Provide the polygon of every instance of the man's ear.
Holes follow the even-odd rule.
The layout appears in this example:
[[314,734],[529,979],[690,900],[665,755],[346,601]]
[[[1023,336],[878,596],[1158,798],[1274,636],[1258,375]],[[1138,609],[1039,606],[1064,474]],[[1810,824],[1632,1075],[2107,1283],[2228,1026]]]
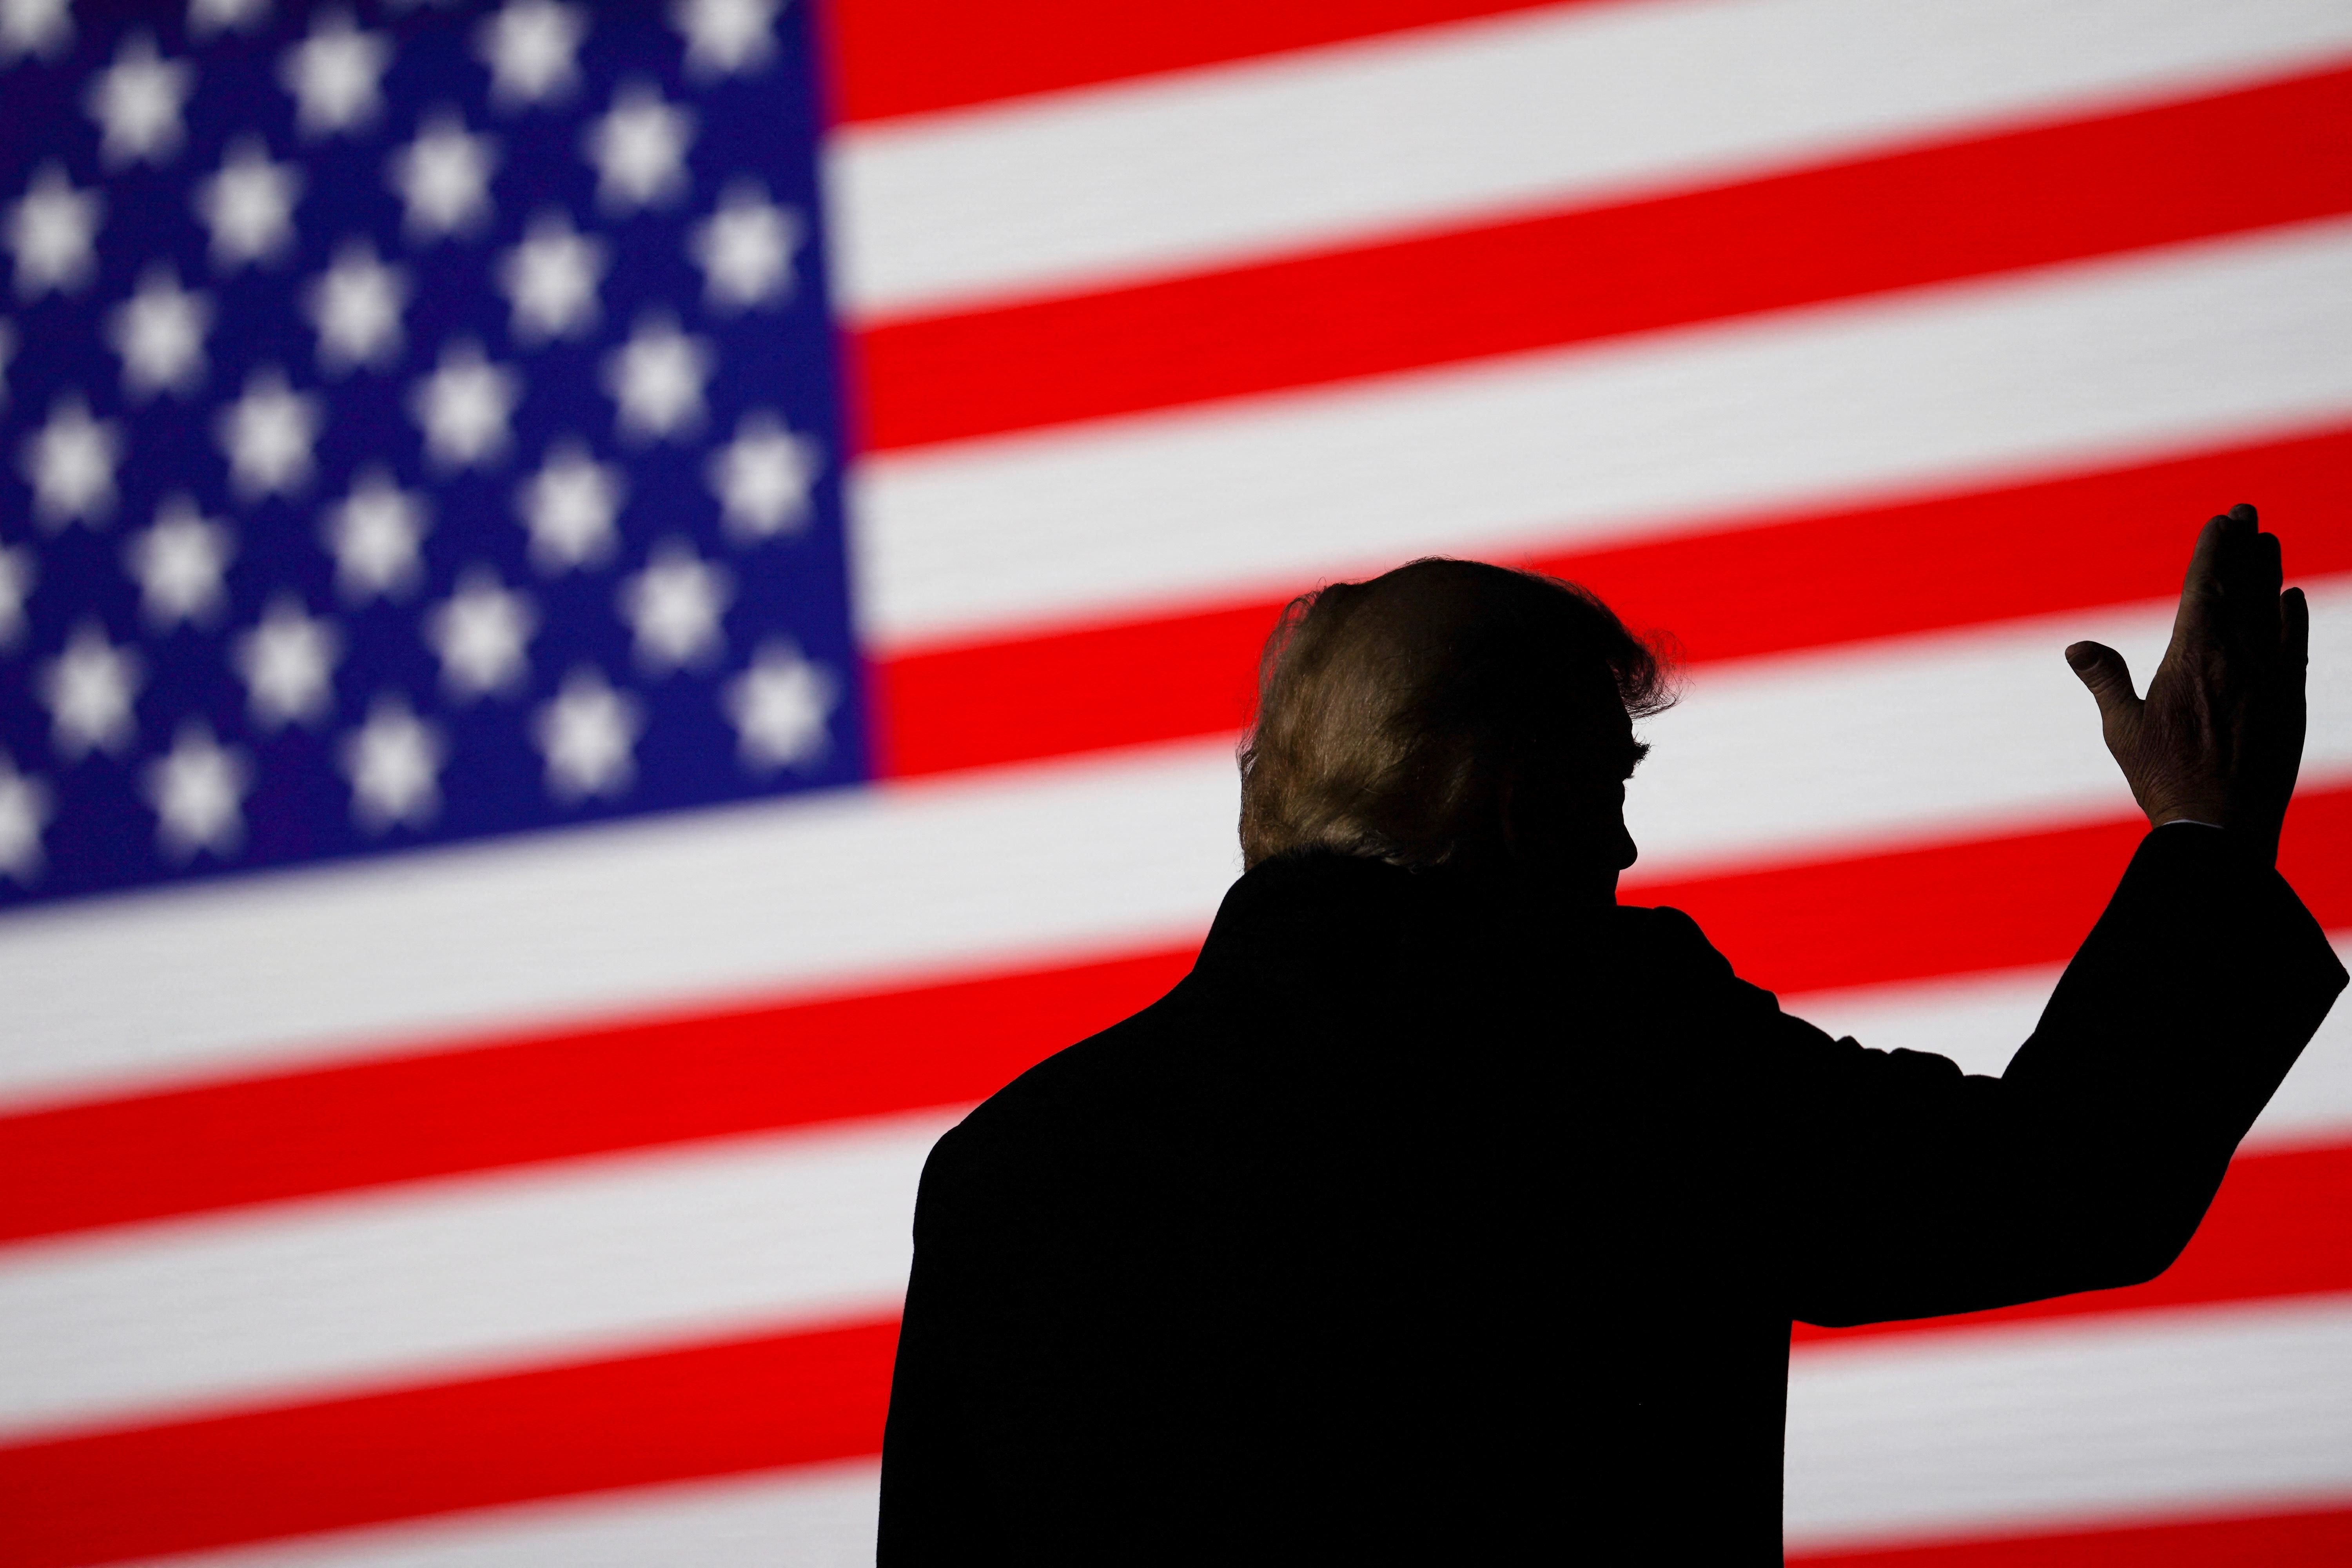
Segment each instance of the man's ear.
[[1515,861],[1549,860],[1578,852],[1577,841],[1601,825],[1587,820],[1591,815],[1577,792],[1529,768],[1523,760],[1507,765],[1498,775],[1495,795],[1498,836],[1506,853]]

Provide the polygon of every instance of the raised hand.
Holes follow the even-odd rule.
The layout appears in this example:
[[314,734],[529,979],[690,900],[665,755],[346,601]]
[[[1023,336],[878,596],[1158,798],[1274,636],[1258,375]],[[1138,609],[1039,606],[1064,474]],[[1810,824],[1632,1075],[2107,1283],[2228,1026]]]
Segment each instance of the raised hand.
[[2276,536],[2260,531],[2254,507],[2242,504],[2205,523],[2189,564],[2168,647],[2142,700],[2120,653],[2095,642],[2077,642],[2064,655],[2097,702],[2105,742],[2152,826],[2184,818],[2221,826],[2274,861],[2281,824],[2295,780],[2305,739],[2308,610],[2301,589],[2282,589],[2281,551]]

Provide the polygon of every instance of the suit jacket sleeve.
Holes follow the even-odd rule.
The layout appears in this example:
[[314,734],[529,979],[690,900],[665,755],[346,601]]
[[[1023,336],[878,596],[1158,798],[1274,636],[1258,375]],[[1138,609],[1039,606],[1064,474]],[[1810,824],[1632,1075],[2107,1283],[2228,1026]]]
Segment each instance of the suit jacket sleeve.
[[969,1295],[964,1263],[948,1218],[957,1195],[958,1135],[950,1130],[928,1158],[919,1191],[914,1226],[917,1245],[892,1381],[884,1447],[877,1559],[884,1565],[969,1561],[975,1544],[990,1536],[973,1461],[973,1440],[958,1373],[967,1348],[958,1343]]
[[2140,1283],[2170,1266],[2202,1218],[2235,1148],[2324,1017],[2347,976],[2314,919],[2278,872],[2252,859],[2222,830],[2170,826],[2145,837],[2103,915],[2063,973],[2036,1028],[2000,1079],[1968,1076],[1940,1056],[1866,1050],[1786,1017],[1763,992],[1749,994],[1748,1041],[1764,1032],[1779,1141],[1773,1159],[1785,1294],[1793,1318],[1831,1326],[1979,1310],[2081,1290]]

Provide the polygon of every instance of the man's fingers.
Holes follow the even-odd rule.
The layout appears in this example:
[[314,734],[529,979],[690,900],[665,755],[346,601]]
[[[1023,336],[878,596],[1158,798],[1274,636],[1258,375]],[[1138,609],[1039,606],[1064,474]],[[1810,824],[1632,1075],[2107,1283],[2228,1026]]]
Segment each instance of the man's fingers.
[[2173,627],[2174,643],[2197,636],[2212,624],[2219,605],[2224,601],[2223,582],[2229,573],[2237,521],[2231,513],[2210,516],[2199,534],[2186,574]]
[[2231,534],[2235,531],[2237,520],[2231,512],[2210,517],[2202,528],[2196,542],[2184,580],[2183,595],[2193,595],[2201,589],[2210,591],[2218,582],[2225,568]]
[[2307,601],[2301,587],[2285,589],[2279,601],[2283,665],[2292,677],[2299,679],[2308,662],[2309,615]]
[[2260,532],[2255,538],[2254,572],[2256,595],[2264,602],[2274,601],[2281,592],[2284,578],[2282,550],[2278,535]]
[[2083,640],[2065,648],[2065,658],[2095,698],[2103,717],[2117,711],[2127,711],[2138,704],[2126,661],[2118,652],[2102,644]]

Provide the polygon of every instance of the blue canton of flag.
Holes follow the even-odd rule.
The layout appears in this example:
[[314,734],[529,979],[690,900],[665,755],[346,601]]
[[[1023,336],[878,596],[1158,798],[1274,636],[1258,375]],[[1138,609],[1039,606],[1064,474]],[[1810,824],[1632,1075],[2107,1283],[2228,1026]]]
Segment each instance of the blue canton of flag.
[[271,7],[265,0],[195,0],[183,10],[5,0],[0,8],[0,232],[12,273],[0,314],[0,901],[13,902],[851,782],[866,763],[839,506],[840,428],[815,187],[816,78],[804,8],[756,0],[619,6],[514,0],[499,6]]

